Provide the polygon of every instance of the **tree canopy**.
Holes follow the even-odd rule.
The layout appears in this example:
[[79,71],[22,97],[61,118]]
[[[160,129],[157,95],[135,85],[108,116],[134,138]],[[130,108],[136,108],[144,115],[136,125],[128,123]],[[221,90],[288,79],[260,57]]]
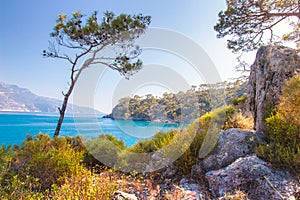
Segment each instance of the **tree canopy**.
[[[238,98],[243,96],[246,92],[245,82],[236,81],[234,82],[224,82],[213,84],[201,84],[198,88],[194,86],[190,89],[184,92],[181,91],[175,94],[173,93],[164,93],[162,97],[155,97],[150,94],[143,96],[136,95],[132,97],[125,97],[120,99],[118,103],[113,109],[112,114],[108,116],[115,119],[130,120],[156,121],[165,122],[190,123],[200,116],[201,116],[215,108],[219,107],[226,103],[230,104],[233,102],[237,104]],[[225,102],[220,101],[225,100]]]
[[[95,64],[101,64],[119,72],[127,78],[141,68],[142,63],[137,57],[142,53],[138,46],[134,46],[134,42],[140,35],[144,33],[151,21],[151,17],[140,14],[136,15],[121,14],[117,16],[111,12],[105,12],[102,20],[98,20],[98,13],[94,12],[90,17],[86,18],[86,16],[77,11],[69,17],[63,13],[58,16],[57,22],[51,35],[54,40],[49,46],[48,51],[44,50],[43,52],[43,56],[53,58],[63,59],[69,62],[71,66],[71,70],[69,86],[69,90],[65,93],[63,91],[64,99],[63,104],[61,108],[59,108],[60,116],[54,136],[58,136],[69,98],[78,79],[83,70]],[[108,56],[100,54],[106,47],[113,47],[114,55],[112,56]]]
[[[132,62],[141,52],[136,46],[133,51],[133,41],[140,36],[144,32],[151,21],[151,17],[140,14],[131,16],[126,14],[121,14],[118,16],[111,12],[105,12],[103,19],[99,22],[96,11],[84,22],[84,15],[77,11],[70,17],[64,14],[60,14],[58,17],[57,22],[51,35],[55,40],[54,42],[50,44],[48,51],[44,51],[44,56],[55,58],[65,59],[72,64],[75,71],[82,71],[78,67],[83,69],[92,64],[103,64],[115,70],[119,71],[122,75],[127,76],[133,72],[139,70],[142,64],[140,60],[135,60]],[[118,55],[112,58],[102,57],[96,55],[107,46],[113,46],[118,47]],[[85,61],[82,66],[77,66],[79,59],[91,52],[93,52],[93,56]],[[76,54],[74,58],[62,51],[61,47],[69,49],[75,50]]]
[[[298,49],[300,48],[300,2],[297,0],[226,0],[227,7],[226,10],[219,13],[219,21],[213,28],[218,32],[217,37],[219,38],[223,38],[227,36],[231,36],[227,41],[227,45],[233,52],[244,51],[251,51],[266,43],[274,43],[279,42],[282,40],[291,41],[295,43]],[[287,22],[288,19],[293,30],[287,30],[285,34],[280,36],[275,34],[273,28],[280,23]]]

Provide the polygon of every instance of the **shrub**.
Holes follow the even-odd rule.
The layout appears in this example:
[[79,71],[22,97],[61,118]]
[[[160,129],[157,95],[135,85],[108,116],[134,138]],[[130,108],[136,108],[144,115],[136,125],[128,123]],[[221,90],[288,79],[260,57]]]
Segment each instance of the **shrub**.
[[135,153],[147,153],[156,151],[168,144],[173,140],[174,136],[175,135],[177,134],[177,130],[171,130],[167,132],[159,132],[154,135],[150,140],[145,140],[139,141],[129,149],[131,151]]
[[237,106],[245,103],[248,98],[248,96],[247,95],[243,95],[243,96],[235,98],[234,100],[233,98],[232,104],[235,106]]
[[10,146],[6,147],[5,145],[2,145],[0,149],[0,183],[1,183],[4,177],[4,175],[6,175],[11,165],[13,158],[13,151],[11,147]]
[[[111,173],[94,174],[83,167],[82,160],[86,151],[80,137],[75,138],[65,137],[56,137],[52,139],[47,135],[42,133],[34,137],[28,136],[21,146],[13,149],[9,147],[2,146],[0,149],[0,199],[88,199],[111,199],[118,185],[117,180],[114,176],[110,176]],[[121,147],[124,147],[124,144],[113,137],[109,136],[107,137]]]
[[193,128],[189,128],[185,130],[180,134],[179,133],[175,139],[175,140],[182,141],[186,141],[187,145],[189,145],[187,149],[182,143],[181,146],[176,148],[182,148],[181,152],[181,156],[173,163],[177,166],[182,170],[182,172],[186,174],[190,172],[191,167],[199,161],[199,156],[198,158],[199,151],[203,143],[204,138],[206,134],[202,134],[192,133],[196,131],[196,129],[193,130]]
[[198,119],[199,121],[199,125],[200,131],[203,131],[208,129],[212,122],[213,123],[214,123],[223,130],[226,130],[232,128],[238,128],[247,129],[251,128],[251,127],[253,123],[250,118],[247,118],[242,115],[235,107],[230,105],[226,105],[216,109],[202,116]]
[[294,172],[300,173],[300,106],[300,76],[296,76],[288,81],[284,89],[280,98],[280,102],[275,111],[270,117],[266,119],[267,132],[265,136],[268,144],[260,145],[256,150],[258,155],[263,158],[272,163],[276,167],[284,168],[288,168]]
[[56,137],[52,140],[49,135],[43,134],[42,133],[32,138],[28,137],[26,141],[20,147],[15,150],[14,162],[12,164],[10,171],[11,175],[17,174],[21,181],[25,181],[27,176],[37,178],[43,190],[49,189],[53,183],[62,184],[64,181],[64,177],[69,177],[77,174],[81,172],[83,168],[80,163],[83,158],[83,152],[75,149],[70,142],[73,141],[66,137]]
[[27,175],[24,179],[22,176],[22,178],[18,175],[14,175],[11,179],[7,180],[6,178],[3,183],[0,184],[0,198],[4,200],[13,199],[17,199],[36,200],[45,199],[45,195],[41,192],[40,188],[41,186],[37,178],[33,178],[33,177]]
[[108,199],[112,199],[116,190],[118,189],[117,179],[109,175],[108,173],[94,174],[87,170],[83,170],[80,174],[75,175],[71,177],[66,178],[65,182],[62,186],[53,185],[51,195],[52,199],[62,200],[69,199]]
[[118,140],[115,136],[108,134],[107,135],[101,134],[97,138],[93,138],[84,142],[86,149],[85,155],[83,160],[84,164],[90,168],[96,168],[96,170],[100,170],[98,169],[107,166],[113,167],[114,163],[120,162],[121,160],[120,156],[121,150],[125,149],[126,147],[123,140]]
[[7,148],[4,144],[0,149],[0,199],[43,199],[44,195],[40,192],[36,191],[40,189],[40,184],[37,179],[27,175],[21,179],[19,175],[14,175],[10,174],[11,165],[13,161],[14,157],[14,151],[9,145]]

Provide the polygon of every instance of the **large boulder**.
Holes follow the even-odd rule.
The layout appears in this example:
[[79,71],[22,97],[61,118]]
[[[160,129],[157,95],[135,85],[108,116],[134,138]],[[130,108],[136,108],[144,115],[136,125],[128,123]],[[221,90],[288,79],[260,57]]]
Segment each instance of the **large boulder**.
[[232,193],[237,190],[240,190],[248,193],[250,199],[262,200],[269,199],[275,200],[288,199],[295,199],[299,193],[300,187],[298,182],[294,180],[292,176],[287,172],[276,170],[271,168],[267,163],[260,159],[255,155],[244,157],[238,159],[230,165],[222,169],[206,173],[206,178],[207,178],[210,190],[215,198],[223,196],[226,193]]
[[254,147],[260,142],[262,142],[262,133],[257,133],[253,131],[250,131],[238,129],[229,129],[220,133],[219,139],[217,145],[213,151],[197,165],[193,166],[192,172],[200,171],[199,173],[207,172],[207,171],[219,169],[226,166],[230,164],[239,158],[250,154],[254,151]]
[[300,74],[300,58],[298,53],[293,49],[281,46],[272,46],[270,45],[261,47],[257,52],[256,58],[254,63],[251,67],[248,85],[249,94],[248,101],[250,107],[249,108],[253,115],[254,121],[254,126],[256,131],[263,132],[265,131],[265,119],[270,113],[274,107],[278,102],[281,91],[285,81],[289,79],[296,74]]

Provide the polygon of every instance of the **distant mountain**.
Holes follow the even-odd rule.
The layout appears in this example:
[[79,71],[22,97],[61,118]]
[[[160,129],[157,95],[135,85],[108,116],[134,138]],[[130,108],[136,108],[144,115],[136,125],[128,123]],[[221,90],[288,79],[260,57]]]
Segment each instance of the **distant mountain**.
[[[27,89],[18,87],[17,85],[13,85],[1,82],[0,83],[0,111],[5,112],[35,112],[54,113],[58,113],[58,107],[61,107],[62,101],[55,99],[44,97],[39,96],[33,93]],[[84,114],[97,112],[97,114],[101,114],[100,112],[91,108],[72,105],[73,104],[68,105],[67,113],[84,113]]]

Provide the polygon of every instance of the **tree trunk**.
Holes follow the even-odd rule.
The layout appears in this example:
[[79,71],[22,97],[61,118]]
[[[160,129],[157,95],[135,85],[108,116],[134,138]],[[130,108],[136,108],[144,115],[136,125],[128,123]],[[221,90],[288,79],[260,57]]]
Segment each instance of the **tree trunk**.
[[57,123],[56,129],[54,135],[54,137],[58,136],[61,128],[61,126],[63,122],[67,106],[69,98],[69,97],[71,94],[73,90],[74,86],[76,82],[77,81],[72,81],[72,82],[67,93],[62,95],[64,95],[64,100],[61,108],[58,108],[60,115],[60,117]]
[[64,100],[62,106],[62,108],[58,108],[60,115],[60,117],[57,123],[56,129],[54,135],[54,137],[58,136],[61,128],[62,123],[63,123],[65,113],[67,106],[68,101],[69,97],[69,94],[68,96],[66,95],[65,94]]

